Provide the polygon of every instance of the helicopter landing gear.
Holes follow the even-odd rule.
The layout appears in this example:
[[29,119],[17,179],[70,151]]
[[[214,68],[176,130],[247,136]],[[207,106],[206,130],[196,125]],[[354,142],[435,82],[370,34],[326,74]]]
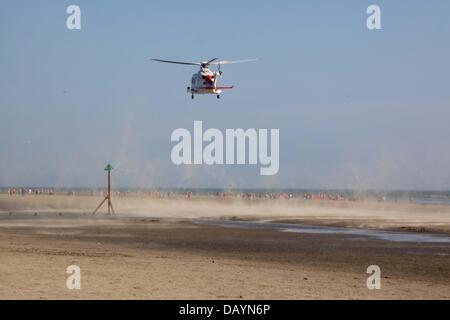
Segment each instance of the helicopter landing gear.
[[217,95],[217,99],[220,99],[220,95]]

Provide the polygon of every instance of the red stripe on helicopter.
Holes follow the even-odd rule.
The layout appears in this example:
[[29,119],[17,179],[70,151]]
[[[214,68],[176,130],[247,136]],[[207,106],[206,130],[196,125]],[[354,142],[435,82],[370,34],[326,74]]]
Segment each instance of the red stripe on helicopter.
[[235,87],[233,86],[229,86],[225,87],[216,87],[216,89],[232,89]]
[[233,86],[229,86],[227,87],[197,87],[192,89],[196,89],[211,90],[218,89],[224,90],[227,89],[232,89],[235,87]]

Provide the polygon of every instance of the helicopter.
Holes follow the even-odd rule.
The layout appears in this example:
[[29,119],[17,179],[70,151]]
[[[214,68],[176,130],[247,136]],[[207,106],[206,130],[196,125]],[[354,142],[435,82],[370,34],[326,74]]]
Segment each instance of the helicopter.
[[[234,88],[234,86],[218,86],[218,79],[223,73],[221,70],[221,65],[256,61],[258,59],[234,60],[236,61],[222,60],[218,60],[218,58],[215,58],[208,61],[196,62],[186,62],[176,61],[157,59],[151,59],[151,60],[159,62],[186,65],[193,65],[200,66],[200,70],[192,76],[191,82],[191,86],[187,87],[187,93],[191,94],[191,98],[194,99],[194,94],[215,94],[219,100],[220,96],[223,90],[228,90]],[[214,72],[208,67],[212,65],[218,65],[218,70]]]

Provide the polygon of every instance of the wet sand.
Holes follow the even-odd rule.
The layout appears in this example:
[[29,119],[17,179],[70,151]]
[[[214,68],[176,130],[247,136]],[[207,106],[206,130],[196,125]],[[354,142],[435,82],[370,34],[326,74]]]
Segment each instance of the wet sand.
[[[342,299],[450,299],[450,244],[443,242],[410,242],[388,241],[354,234],[282,232],[273,228],[229,227],[200,223],[207,218],[215,221],[272,220],[297,224],[307,221],[320,225],[363,227],[382,226],[390,231],[405,228],[427,234],[432,230],[438,230],[445,238],[450,226],[448,208],[424,206],[411,208],[407,205],[367,204],[345,204],[344,208],[336,204],[268,203],[244,204],[214,200],[190,201],[178,200],[114,199],[118,215],[108,217],[103,213],[92,217],[86,209],[95,207],[98,198],[59,197],[50,199],[24,197],[23,202],[0,198],[0,299],[68,299],[75,298],[100,299]],[[82,274],[81,290],[67,290],[66,285],[66,267],[73,264],[80,265]],[[378,264],[381,269],[381,290],[368,290],[366,284],[368,265]]]

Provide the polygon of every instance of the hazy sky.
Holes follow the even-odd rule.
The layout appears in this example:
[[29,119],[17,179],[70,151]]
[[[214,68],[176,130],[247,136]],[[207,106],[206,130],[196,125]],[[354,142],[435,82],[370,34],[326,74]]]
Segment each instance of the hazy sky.
[[[114,167],[114,185],[125,187],[234,187],[441,189],[450,189],[450,1],[421,1],[218,1],[60,1],[36,1],[0,0],[0,186],[103,186],[105,178],[103,168],[110,161]],[[177,128],[192,129],[194,120],[202,120],[205,128],[280,128],[280,169],[278,175],[261,178],[258,166],[174,166],[170,159],[172,131]],[[225,59],[259,58],[258,62],[224,67],[223,84],[234,84],[236,88],[222,96],[220,102],[213,96],[200,96],[192,101],[185,91],[195,67],[160,64],[149,61],[149,57],[197,61],[219,57]],[[369,4],[378,4],[382,11],[382,30],[370,31],[366,28],[366,10]],[[71,4],[80,5],[82,14],[82,29],[71,31],[66,28],[66,8]]]

